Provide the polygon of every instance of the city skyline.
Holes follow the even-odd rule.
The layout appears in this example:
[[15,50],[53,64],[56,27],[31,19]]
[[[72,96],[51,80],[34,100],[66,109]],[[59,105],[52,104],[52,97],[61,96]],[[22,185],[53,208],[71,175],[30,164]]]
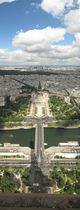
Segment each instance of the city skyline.
[[80,0],[41,0],[0,0],[0,57],[0,65],[80,65]]

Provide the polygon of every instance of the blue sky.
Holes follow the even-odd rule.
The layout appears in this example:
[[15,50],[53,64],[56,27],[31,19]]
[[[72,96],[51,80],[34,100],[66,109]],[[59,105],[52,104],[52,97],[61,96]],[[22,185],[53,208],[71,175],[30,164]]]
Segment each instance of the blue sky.
[[80,65],[80,0],[24,0],[0,0],[0,65],[39,65],[58,65],[62,64],[71,65]]

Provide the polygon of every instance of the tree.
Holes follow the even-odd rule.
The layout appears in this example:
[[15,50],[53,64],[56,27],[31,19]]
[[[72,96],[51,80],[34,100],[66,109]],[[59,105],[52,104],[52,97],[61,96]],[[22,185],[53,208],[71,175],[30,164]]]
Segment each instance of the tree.
[[16,190],[18,190],[20,186],[20,181],[18,180],[14,177],[13,173],[6,171],[4,171],[3,176],[0,177],[0,188],[2,192],[16,192]]
[[29,177],[30,171],[29,169],[24,169],[24,171],[22,173],[21,178],[23,182],[26,182],[27,181]]
[[73,194],[75,191],[75,185],[71,184],[70,184],[69,180],[68,180],[65,185],[64,190],[64,192]]
[[53,171],[51,171],[49,176],[53,183],[53,184],[57,183],[58,187],[62,188],[64,186],[65,182],[65,175],[61,170],[56,167],[55,168],[54,166]]

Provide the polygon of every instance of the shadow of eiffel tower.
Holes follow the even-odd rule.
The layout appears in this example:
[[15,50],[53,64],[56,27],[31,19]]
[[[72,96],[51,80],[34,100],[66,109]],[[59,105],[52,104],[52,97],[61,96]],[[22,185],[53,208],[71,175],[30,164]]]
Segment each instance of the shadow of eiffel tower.
[[[43,193],[48,193],[48,188],[51,184],[51,182],[48,178],[48,176],[45,176],[42,171],[41,167],[41,164],[45,164],[43,163],[38,163],[37,159],[34,153],[34,149],[31,150],[31,165],[30,170],[29,185],[29,191],[35,193],[40,193],[38,192]],[[30,147],[33,148],[34,144],[33,141],[30,141]]]

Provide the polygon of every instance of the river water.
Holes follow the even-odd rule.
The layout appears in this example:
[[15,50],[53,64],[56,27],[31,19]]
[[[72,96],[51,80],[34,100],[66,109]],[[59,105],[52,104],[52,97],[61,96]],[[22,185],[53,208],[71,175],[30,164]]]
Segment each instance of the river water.
[[[69,129],[59,128],[46,128],[45,127],[44,132],[45,143],[47,143],[46,148],[52,146],[54,146],[58,145],[59,142],[76,141],[79,141],[80,143],[80,128],[74,128],[70,129],[69,127]],[[13,143],[17,143],[21,145],[22,146],[26,146],[33,147],[35,136],[35,129],[33,128],[31,129],[26,129],[10,130],[0,130],[0,143],[8,142]]]

